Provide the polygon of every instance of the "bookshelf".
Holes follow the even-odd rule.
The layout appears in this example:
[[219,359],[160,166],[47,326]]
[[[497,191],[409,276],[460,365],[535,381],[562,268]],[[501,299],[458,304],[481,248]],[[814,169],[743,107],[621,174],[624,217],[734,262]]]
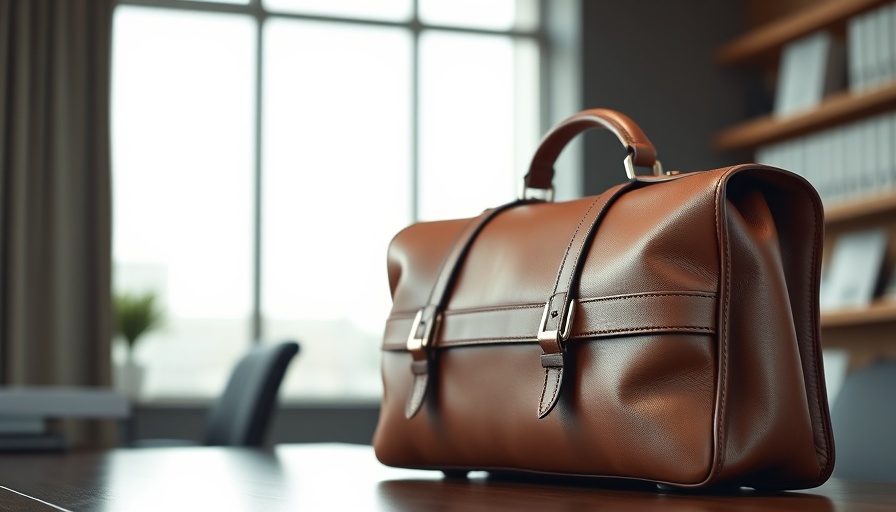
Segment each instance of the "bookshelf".
[[896,83],[860,93],[853,93],[847,90],[827,97],[819,107],[805,112],[784,117],[768,115],[741,123],[723,130],[714,137],[714,148],[723,151],[754,149],[762,145],[781,141],[827,128],[896,108]]
[[[786,116],[769,115],[747,120],[719,131],[713,139],[713,146],[720,151],[751,150],[844,125],[896,110],[896,81],[855,92],[847,90],[828,95],[816,108]],[[801,2],[793,12],[757,27],[719,48],[714,55],[717,65],[746,67],[757,73],[764,73],[776,66],[782,49],[786,44],[819,30],[828,30],[843,35],[850,19],[891,2],[880,0],[821,0],[813,3]],[[823,311],[821,320],[822,338],[825,348],[849,349],[852,369],[860,366],[881,355],[896,356],[896,298],[879,298],[867,307]],[[829,256],[837,237],[852,231],[883,227],[891,234],[886,263],[888,270],[894,268],[896,256],[896,191],[853,198],[825,206],[825,257]]]
[[896,212],[896,193],[887,193],[844,202],[825,209],[825,224],[829,230],[844,225],[879,216],[888,216]]
[[830,29],[841,30],[847,19],[887,3],[885,0],[836,0],[825,2],[818,2],[812,7],[801,10],[793,15],[781,18],[750,31],[718,49],[715,53],[715,62],[720,65],[763,64],[774,58],[782,46],[803,36],[822,29]]
[[880,300],[865,308],[857,308],[832,311],[828,311],[823,315],[821,323],[822,328],[826,328],[860,326],[874,323],[878,324],[896,322],[896,300]]

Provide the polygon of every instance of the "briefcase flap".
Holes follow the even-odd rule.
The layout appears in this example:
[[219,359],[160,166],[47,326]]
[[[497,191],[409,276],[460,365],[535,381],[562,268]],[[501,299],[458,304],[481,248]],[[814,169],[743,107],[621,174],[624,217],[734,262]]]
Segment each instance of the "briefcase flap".
[[[715,332],[719,269],[719,250],[716,234],[714,185],[720,173],[691,174],[660,184],[630,191],[610,206],[600,224],[583,264],[571,338],[643,332]],[[493,218],[476,238],[462,264],[433,342],[436,347],[481,343],[536,342],[541,317],[572,237],[594,197],[561,203],[533,203],[512,208]],[[426,305],[442,263],[457,235],[471,219],[416,224],[399,233],[390,246],[388,260],[389,275],[394,307],[387,323],[384,349],[404,349],[415,314]]]

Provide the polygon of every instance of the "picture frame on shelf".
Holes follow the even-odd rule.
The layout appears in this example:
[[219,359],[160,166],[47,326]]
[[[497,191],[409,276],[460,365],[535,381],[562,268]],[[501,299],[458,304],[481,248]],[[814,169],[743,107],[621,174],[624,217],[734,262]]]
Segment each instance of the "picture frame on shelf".
[[835,241],[831,255],[822,277],[820,301],[822,311],[868,306],[874,299],[887,251],[888,241],[888,232],[883,229],[877,228],[843,234]]

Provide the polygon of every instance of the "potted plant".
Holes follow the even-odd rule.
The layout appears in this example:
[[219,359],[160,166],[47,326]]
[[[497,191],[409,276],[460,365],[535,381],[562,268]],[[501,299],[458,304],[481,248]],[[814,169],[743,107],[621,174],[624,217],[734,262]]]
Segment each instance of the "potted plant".
[[126,358],[125,362],[116,368],[116,388],[133,399],[139,396],[144,374],[144,368],[134,360],[134,352],[137,341],[145,334],[157,328],[161,325],[163,317],[161,309],[157,304],[156,296],[152,291],[140,294],[124,293],[117,293],[114,297],[114,304],[117,333],[123,337],[127,347]]

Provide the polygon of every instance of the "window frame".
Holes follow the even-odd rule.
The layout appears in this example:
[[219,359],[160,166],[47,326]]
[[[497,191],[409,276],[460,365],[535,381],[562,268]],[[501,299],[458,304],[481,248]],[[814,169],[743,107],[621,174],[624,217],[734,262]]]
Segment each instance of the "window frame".
[[[421,35],[428,30],[520,38],[533,42],[538,50],[538,90],[539,102],[537,116],[539,130],[542,134],[556,121],[581,109],[581,0],[533,0],[539,20],[531,29],[495,29],[452,26],[425,22],[419,18],[419,0],[411,0],[411,15],[406,21],[396,21],[275,11],[266,9],[262,0],[248,0],[247,4],[222,3],[211,0],[116,0],[116,6],[132,6],[198,12],[247,15],[251,18],[256,27],[254,83],[254,124],[253,187],[250,198],[254,201],[251,224],[253,229],[250,337],[246,347],[263,340],[264,320],[262,315],[263,179],[262,157],[264,134],[263,116],[264,112],[263,82],[264,70],[264,27],[268,19],[300,20],[401,28],[411,31],[411,90],[410,161],[412,166],[410,211],[413,223],[419,220],[419,195],[421,102],[419,69]],[[556,165],[555,189],[559,199],[580,197],[583,187],[582,153],[579,142],[572,142]],[[355,398],[346,397],[347,402],[356,402]],[[340,402],[339,399],[327,399],[326,402]]]

